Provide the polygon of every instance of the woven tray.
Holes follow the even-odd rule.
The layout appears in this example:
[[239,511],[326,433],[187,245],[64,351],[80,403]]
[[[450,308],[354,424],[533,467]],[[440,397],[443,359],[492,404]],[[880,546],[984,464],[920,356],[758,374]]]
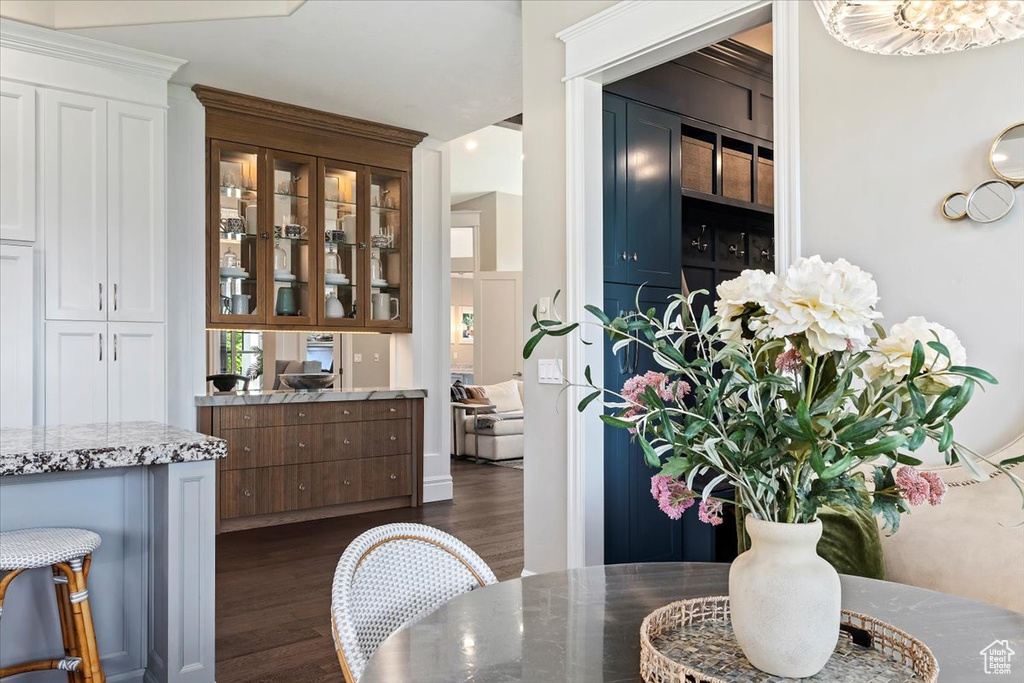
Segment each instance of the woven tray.
[[[641,626],[641,677],[648,683],[722,683],[777,682],[795,680],[769,675],[753,667],[743,654],[736,641],[730,623],[729,597],[719,596],[679,601],[658,609],[646,617]],[[927,646],[899,629],[869,616],[842,610],[840,637],[835,652],[823,670],[808,680],[829,683],[935,683],[938,675],[938,664]]]

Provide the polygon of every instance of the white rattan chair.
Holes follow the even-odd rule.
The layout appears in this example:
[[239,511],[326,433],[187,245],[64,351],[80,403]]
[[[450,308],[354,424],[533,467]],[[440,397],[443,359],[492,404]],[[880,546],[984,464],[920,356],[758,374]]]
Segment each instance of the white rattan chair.
[[402,627],[425,616],[455,596],[496,583],[496,578],[486,563],[466,545],[452,536],[435,528],[418,524],[398,523],[377,527],[362,534],[347,547],[337,566],[332,589],[332,630],[340,665],[348,683],[357,683],[370,657],[387,637]]

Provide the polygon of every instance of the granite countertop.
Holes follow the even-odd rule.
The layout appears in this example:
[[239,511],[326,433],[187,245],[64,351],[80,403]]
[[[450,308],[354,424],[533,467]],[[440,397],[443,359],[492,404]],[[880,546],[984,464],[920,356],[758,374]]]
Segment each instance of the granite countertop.
[[309,391],[279,390],[270,390],[223,392],[207,395],[197,396],[194,403],[199,407],[243,405],[351,401],[424,398],[428,395],[426,389],[397,388],[356,388],[346,390],[328,389]]
[[6,429],[0,430],[0,476],[166,464],[217,459],[227,456],[227,443],[223,440],[157,422],[126,422]]

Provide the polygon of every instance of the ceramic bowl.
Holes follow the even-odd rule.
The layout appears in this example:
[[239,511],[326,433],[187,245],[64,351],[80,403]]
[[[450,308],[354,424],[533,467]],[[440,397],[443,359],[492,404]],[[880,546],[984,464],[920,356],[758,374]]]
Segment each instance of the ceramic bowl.
[[330,386],[336,378],[334,374],[330,373],[287,373],[278,375],[278,376],[284,386],[294,390],[304,391],[324,389]]

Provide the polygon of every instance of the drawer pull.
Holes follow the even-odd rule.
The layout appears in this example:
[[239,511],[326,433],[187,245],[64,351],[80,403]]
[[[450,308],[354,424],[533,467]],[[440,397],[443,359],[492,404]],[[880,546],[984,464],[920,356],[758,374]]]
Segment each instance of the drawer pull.
[[344,480],[344,482],[343,482],[345,486],[349,486],[350,485],[350,481],[348,480]]
[[397,439],[398,438],[394,435],[391,435],[390,438],[391,441],[396,441]]
[[348,445],[351,443],[349,439],[347,438],[345,438],[343,442],[344,445]]
[[245,490],[243,495],[246,497],[251,497],[251,493],[249,490]]
[[395,480],[397,479],[397,475],[395,474],[391,474],[390,477],[391,480]]
[[299,441],[298,446],[300,449],[304,449],[306,448],[306,444],[304,442],[300,442]]
[[302,411],[301,411],[299,412],[298,413],[298,417],[302,418],[306,417],[306,413]]
[[349,415],[351,414],[349,410],[345,409],[344,411],[343,409],[343,414],[345,415]]
[[306,488],[304,484],[300,484],[298,487],[298,488],[300,491],[304,491]]
[[390,413],[396,413],[397,411],[397,409],[393,407],[392,406],[389,410]]
[[249,421],[251,420],[251,416],[247,414],[243,416],[243,418],[245,421]]
[[251,448],[248,446],[244,446],[243,449],[243,451],[247,453],[251,452]]

